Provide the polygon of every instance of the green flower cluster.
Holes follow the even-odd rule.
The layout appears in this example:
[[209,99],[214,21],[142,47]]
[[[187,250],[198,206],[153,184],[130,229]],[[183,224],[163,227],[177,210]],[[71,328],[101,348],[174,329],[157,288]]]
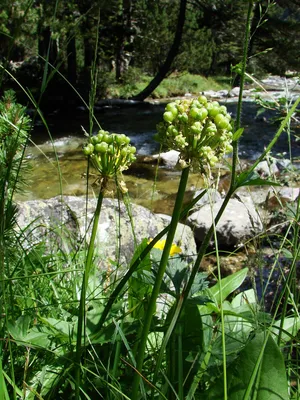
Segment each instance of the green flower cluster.
[[128,168],[129,165],[136,160],[135,154],[136,152],[136,148],[130,144],[130,138],[123,134],[112,134],[101,129],[98,134],[90,137],[88,142],[83,149],[83,153],[90,158],[93,165],[98,171],[102,177],[111,178],[121,173]]
[[180,152],[180,163],[183,169],[189,165],[198,164],[203,171],[205,166],[214,166],[223,155],[232,151],[232,127],[230,123],[231,117],[228,113],[226,107],[221,105],[216,101],[209,102],[206,97],[202,95],[196,99],[177,100],[168,104],[165,109],[163,116],[164,121],[157,125],[158,134],[156,136],[158,141],[169,148]]

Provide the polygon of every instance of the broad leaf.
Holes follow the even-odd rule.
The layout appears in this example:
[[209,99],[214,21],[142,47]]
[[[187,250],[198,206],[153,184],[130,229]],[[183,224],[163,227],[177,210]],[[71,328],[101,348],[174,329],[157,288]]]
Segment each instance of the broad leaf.
[[26,394],[26,400],[33,400],[37,398],[35,393],[39,393],[39,398],[44,398],[51,390],[55,388],[55,386],[59,381],[60,375],[63,370],[63,365],[46,365],[39,371],[35,375],[30,383],[29,387]]
[[[257,400],[289,400],[288,389],[288,385],[283,357],[278,347],[270,334],[266,339],[267,332],[261,332],[256,334],[253,338],[240,353],[239,357],[232,363],[228,369],[228,399],[233,400],[250,400],[255,398]],[[222,376],[209,391],[208,391],[203,398],[208,399],[224,399],[223,380]],[[262,349],[263,352],[260,363],[260,358]]]
[[[39,331],[38,329],[34,328],[33,328],[24,339],[24,343],[23,344],[29,347],[34,347],[46,349],[47,351],[51,349],[51,344],[52,342],[49,337],[50,332],[44,331]],[[18,343],[21,344],[22,344],[22,343]]]
[[8,322],[7,327],[10,334],[18,345],[24,345],[30,347],[43,348],[49,350],[51,346],[51,340],[49,339],[50,331],[44,327],[41,330],[39,326],[35,326],[26,333],[22,326],[20,330],[18,324],[19,319],[15,322]]
[[232,307],[235,308],[239,307],[239,306],[247,304],[250,307],[251,304],[256,304],[257,301],[256,298],[255,294],[254,289],[249,289],[247,290],[237,294],[234,298],[231,303]]
[[41,318],[41,321],[46,325],[52,330],[53,330],[54,336],[63,340],[64,341],[70,341],[73,339],[74,329],[76,325],[77,327],[76,321],[68,322],[69,321],[60,320],[53,318]]
[[220,313],[220,308],[221,300],[223,301],[242,284],[247,275],[248,270],[249,269],[245,268],[229,276],[222,279],[221,286],[219,282],[211,288],[204,290],[202,294],[208,297],[209,301],[204,305],[199,305],[199,312],[203,315],[209,315],[213,313]]
[[8,323],[10,334],[16,339],[21,340],[25,337],[27,336],[32,318],[28,315],[23,315],[18,318],[16,322],[11,321]]

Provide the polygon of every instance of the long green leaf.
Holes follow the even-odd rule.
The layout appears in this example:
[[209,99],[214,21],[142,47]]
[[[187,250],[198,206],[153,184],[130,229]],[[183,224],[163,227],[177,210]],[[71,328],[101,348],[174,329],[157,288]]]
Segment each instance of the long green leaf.
[[[232,378],[231,391],[230,398],[233,400],[249,400],[255,396],[252,395],[248,396],[249,390],[249,384],[253,376],[253,372],[260,358],[260,352],[265,343],[263,355],[261,362],[261,366],[256,376],[255,388],[253,388],[253,394],[255,394],[257,400],[289,400],[288,389],[284,360],[279,348],[270,334],[265,345],[266,336],[266,332],[261,332],[249,343],[239,357],[239,362],[236,374]],[[241,384],[247,387],[246,393],[244,390],[236,390],[237,384]]]
[[[1,376],[3,373],[3,376],[6,380],[14,389],[17,395],[21,398],[23,395],[22,391],[18,388],[12,380],[0,366],[0,399],[2,399],[2,395],[1,388],[2,390],[5,386],[5,381],[2,389],[2,383]],[[9,397],[6,398],[9,400]],[[5,400],[5,397],[4,398]]]
[[240,128],[233,134],[232,141],[238,141],[239,137],[240,138],[244,131],[244,128]]
[[9,397],[7,389],[6,384],[4,377],[4,372],[2,368],[2,360],[0,357],[0,400],[9,400]]
[[238,187],[247,186],[281,186],[281,183],[259,177],[258,174],[251,170],[249,171],[245,171],[240,174],[237,178],[237,179],[236,183]]
[[209,315],[213,313],[220,313],[220,303],[226,299],[230,294],[240,287],[246,277],[248,272],[248,268],[245,268],[229,276],[222,279],[221,286],[219,282],[211,288],[205,290],[204,292],[211,301],[206,303],[205,305],[199,305],[198,308],[201,315]]
[[[233,292],[238,288],[239,288],[245,279],[247,275],[248,271],[248,268],[244,268],[229,276],[222,279],[221,284],[219,282],[211,288],[210,289],[211,294],[214,296],[215,301],[219,304],[221,299],[225,299]],[[220,288],[221,287],[222,292],[221,294]]]

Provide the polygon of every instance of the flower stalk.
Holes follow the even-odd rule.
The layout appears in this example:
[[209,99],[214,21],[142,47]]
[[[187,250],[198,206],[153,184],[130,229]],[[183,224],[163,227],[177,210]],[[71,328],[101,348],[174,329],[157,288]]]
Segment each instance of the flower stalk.
[[82,335],[85,317],[86,290],[88,285],[89,275],[91,270],[93,257],[94,253],[94,248],[102,204],[104,196],[105,191],[107,186],[108,180],[107,178],[103,178],[97,202],[96,210],[95,210],[93,223],[91,235],[88,248],[83,277],[81,291],[79,307],[79,312],[77,328],[76,355],[76,364],[75,381],[76,385],[75,390],[75,399],[79,399],[80,386],[81,380],[81,371],[80,364],[82,349]]
[[86,302],[86,294],[91,268],[92,270],[95,243],[103,200],[107,187],[109,179],[114,179],[120,189],[126,191],[125,183],[121,180],[122,172],[127,169],[131,162],[135,161],[135,156],[136,148],[130,145],[130,140],[126,135],[111,134],[106,131],[100,130],[98,135],[90,136],[88,142],[83,149],[83,153],[88,157],[88,159],[99,173],[101,186],[94,215],[93,225],[87,253],[80,296],[79,311],[77,330],[76,355],[75,356],[76,363],[75,378],[75,400],[80,399],[81,368],[80,364],[81,360],[82,348],[83,330],[86,312],[85,308]]
[[231,140],[232,142],[232,127],[230,123],[231,117],[227,112],[226,107],[222,106],[217,102],[209,102],[205,96],[201,96],[197,99],[189,100],[179,100],[168,104],[163,115],[164,121],[157,125],[158,132],[156,137],[159,142],[171,149],[179,151],[179,162],[182,172],[169,230],[158,269],[157,275],[146,314],[143,323],[143,327],[137,353],[137,361],[136,368],[138,372],[134,378],[132,392],[132,400],[137,400],[139,396],[139,387],[147,342],[153,316],[155,312],[157,299],[172,247],[174,237],[179,220],[190,170],[195,167],[199,167],[205,177],[221,157],[232,151]]
[[151,296],[143,324],[143,329],[141,335],[137,353],[137,357],[136,370],[140,373],[136,373],[134,378],[132,392],[132,400],[137,400],[139,397],[139,387],[144,359],[145,355],[146,346],[153,316],[156,309],[156,303],[159,293],[161,285],[168,261],[173,243],[173,241],[180,216],[182,206],[190,169],[189,167],[182,169],[182,172],[172,217],[169,230],[163,251]]

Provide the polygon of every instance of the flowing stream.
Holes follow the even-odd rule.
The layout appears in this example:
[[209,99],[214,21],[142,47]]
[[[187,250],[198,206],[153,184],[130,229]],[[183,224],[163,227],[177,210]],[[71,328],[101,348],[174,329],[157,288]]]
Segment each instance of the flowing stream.
[[[61,193],[61,186],[65,195],[83,195],[86,190],[86,160],[82,154],[82,146],[85,141],[82,127],[89,131],[89,124],[88,113],[81,109],[77,109],[71,114],[56,114],[47,116],[47,122],[53,141],[50,140],[46,128],[38,121],[32,133],[32,140],[35,144],[28,147],[25,157],[31,161],[32,169],[28,183],[27,192],[17,196],[21,200],[52,197]],[[129,103],[108,105],[96,109],[95,116],[102,128],[111,132],[123,133],[131,137],[131,142],[137,149],[137,154],[141,156],[153,155],[159,151],[159,144],[154,141],[153,136],[156,131],[156,124],[161,120],[165,105],[163,102],[156,104],[149,103],[133,104]],[[177,189],[180,172],[164,168],[157,169],[153,163],[144,163],[138,163],[126,174],[125,179],[130,195],[134,202],[151,208],[156,212],[170,213]],[[244,102],[242,124],[245,129],[240,142],[239,152],[241,158],[248,161],[255,160],[272,138],[278,126],[270,123],[271,113],[269,112],[260,117],[256,118],[258,107],[252,102]],[[300,157],[300,141],[296,141],[293,134],[290,139],[287,134],[283,133],[273,149],[272,155],[276,156],[284,154],[284,158],[289,158],[289,152],[292,151],[292,157]],[[201,177],[197,174],[191,174],[189,185],[191,190],[202,185]],[[236,103],[224,103],[234,118],[236,110]],[[157,181],[155,189],[152,187],[157,173]],[[99,129],[95,121],[93,133]],[[97,185],[91,191],[97,193]],[[90,184],[96,180],[91,176]],[[296,130],[299,136],[300,130],[299,126]],[[61,183],[59,178],[61,174]]]

